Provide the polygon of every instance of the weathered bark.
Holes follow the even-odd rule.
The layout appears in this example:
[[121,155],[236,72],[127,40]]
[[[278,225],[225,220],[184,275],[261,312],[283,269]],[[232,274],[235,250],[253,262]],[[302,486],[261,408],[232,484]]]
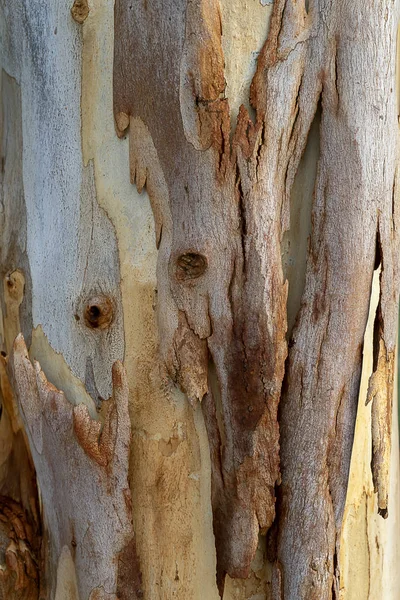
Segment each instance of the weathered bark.
[[[120,2],[116,5],[116,55],[114,65],[114,91],[116,122],[121,136],[129,122],[131,178],[141,190],[146,182],[153,208],[159,252],[158,263],[158,301],[161,355],[171,376],[188,395],[191,401],[201,400],[207,391],[208,350],[215,366],[216,384],[203,405],[212,448],[214,525],[218,555],[219,579],[227,572],[233,577],[247,576],[257,545],[259,528],[267,531],[274,518],[274,487],[278,477],[278,439],[277,408],[286,354],[286,287],[283,281],[280,252],[280,203],[270,181],[257,174],[257,154],[262,138],[261,126],[251,134],[251,141],[246,138],[247,119],[242,112],[241,127],[230,151],[229,103],[225,98],[220,14],[217,2],[162,4],[165,21],[158,27],[161,5]],[[270,195],[270,202],[262,201]]]
[[[128,410],[128,392],[126,375],[120,362],[115,363],[113,369],[113,398],[102,403],[103,424],[89,415],[89,410],[93,411],[93,405],[80,404],[74,407],[46,378],[38,363],[32,365],[22,337],[18,336],[15,341],[10,363],[12,378],[32,450],[43,504],[46,508],[45,527],[52,539],[49,543],[51,548],[46,584],[50,589],[50,597],[56,596],[58,561],[69,563],[79,573],[77,588],[80,597],[98,600],[105,598],[135,599],[142,597],[141,583],[132,527],[132,508],[128,480],[128,467],[131,431]],[[124,564],[129,561],[129,571]]]
[[[0,511],[2,562],[0,597],[69,600],[128,598],[229,600],[357,598],[351,567],[356,548],[376,537],[377,549],[370,549],[362,598],[397,598],[398,590],[370,584],[380,570],[371,566],[372,557],[399,557],[387,541],[398,533],[392,507],[398,493],[397,461],[390,467],[398,292],[397,112],[395,70],[398,3],[276,0],[272,7],[235,0],[115,0],[81,0],[12,4],[1,0],[1,90],[2,190],[0,215],[1,325]],[[357,449],[362,438],[371,440],[372,466],[366,469]],[[379,292],[367,324],[374,271]],[[358,403],[358,422],[349,489],[348,481]],[[356,517],[365,506],[365,523]]]
[[382,264],[381,294],[376,331],[377,356],[368,394],[373,404],[373,474],[382,515],[386,514],[398,281],[395,259],[398,249],[394,198],[397,161],[395,62],[398,7],[389,13],[379,3],[349,7],[345,2],[321,6],[317,3],[275,1],[268,39],[259,58],[250,101],[256,112],[255,125],[242,106],[231,146],[228,102],[225,98],[220,14],[217,2],[162,3],[166,21],[159,21],[160,6],[122,1],[116,3],[114,83],[114,103],[117,128],[121,136],[130,124],[131,179],[141,190],[147,180],[155,218],[159,253],[159,322],[162,326],[167,309],[176,313],[167,320],[173,329],[161,337],[161,349],[169,373],[191,397],[202,399],[207,389],[205,339],[216,368],[217,380],[204,404],[213,464],[214,525],[220,575],[246,576],[256,547],[257,525],[265,531],[274,519],[274,484],[277,480],[277,406],[283,374],[286,294],[279,251],[283,233],[289,228],[289,195],[317,106],[321,101],[320,156],[313,208],[313,221],[302,304],[291,340],[280,414],[282,483],[279,489],[275,591],[277,597],[327,598],[338,594],[336,547],[345,501],[362,360],[362,349],[374,264]]
[[[321,63],[314,61],[322,88],[322,114],[320,134],[320,156],[313,211],[313,225],[303,300],[290,351],[280,417],[282,474],[277,556],[284,597],[328,598],[338,593],[339,584],[335,570],[337,546],[346,493],[361,368],[363,339],[367,317],[374,263],[382,265],[381,294],[375,343],[382,350],[371,380],[369,394],[375,396],[373,411],[373,472],[381,513],[386,512],[389,442],[397,313],[398,281],[396,259],[398,252],[398,217],[394,197],[396,181],[398,131],[395,89],[395,59],[398,10],[385,11],[378,3],[349,7],[343,3],[320,14],[311,33],[310,62],[315,55],[321,56]],[[367,140],[374,140],[372,149]]]

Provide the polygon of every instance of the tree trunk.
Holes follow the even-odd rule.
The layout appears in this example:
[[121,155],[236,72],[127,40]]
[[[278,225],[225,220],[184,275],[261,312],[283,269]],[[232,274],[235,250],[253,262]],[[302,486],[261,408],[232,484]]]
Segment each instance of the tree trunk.
[[61,0],[14,3],[1,0],[1,212],[0,375],[2,412],[0,422],[0,598],[32,600],[196,600],[352,600],[400,599],[399,480],[397,405],[393,402],[398,302],[398,113],[395,55],[400,2],[295,0],[151,0]]

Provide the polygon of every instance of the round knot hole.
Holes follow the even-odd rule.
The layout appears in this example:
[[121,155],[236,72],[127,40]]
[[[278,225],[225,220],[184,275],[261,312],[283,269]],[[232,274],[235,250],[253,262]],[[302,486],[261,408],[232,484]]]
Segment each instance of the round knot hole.
[[206,257],[197,253],[189,252],[179,256],[177,260],[176,277],[179,281],[183,281],[191,279],[195,279],[201,276],[206,270],[208,265]]
[[94,329],[103,329],[108,327],[112,322],[114,314],[112,302],[107,296],[97,296],[90,299],[87,303],[84,310],[84,319],[87,326]]

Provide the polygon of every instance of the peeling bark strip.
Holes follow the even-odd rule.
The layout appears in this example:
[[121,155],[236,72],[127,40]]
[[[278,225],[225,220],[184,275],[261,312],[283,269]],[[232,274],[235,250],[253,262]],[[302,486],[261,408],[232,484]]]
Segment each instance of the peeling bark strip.
[[[50,597],[55,596],[57,563],[66,554],[73,557],[72,566],[76,569],[77,588],[81,599],[100,598],[138,599],[142,597],[140,572],[134,544],[130,490],[128,484],[129,449],[131,436],[128,409],[128,390],[126,376],[122,363],[116,362],[113,368],[113,397],[105,403],[102,426],[90,418],[86,405],[73,406],[61,392],[48,382],[38,363],[33,366],[28,356],[23,338],[20,334],[16,339],[9,363],[10,376],[18,398],[20,411],[29,439],[43,501],[45,526],[49,534],[49,559],[51,564],[46,565],[46,580],[50,590]],[[129,556],[130,572],[125,566]]]
[[[207,395],[203,404],[213,460],[213,503],[220,589],[226,572],[235,577],[246,577],[257,546],[259,529],[268,530],[275,516],[275,485],[279,475],[277,410],[286,354],[286,287],[283,281],[280,253],[281,230],[280,226],[282,174],[276,191],[263,160],[257,156],[262,131],[259,124],[248,140],[246,115],[242,114],[242,125],[231,147],[229,106],[224,94],[224,62],[221,43],[221,25],[219,7],[215,0],[135,2],[119,0],[115,6],[114,108],[118,133],[121,137],[130,123],[130,156],[132,180],[141,189],[146,184],[153,207],[159,251],[158,266],[158,307],[161,353],[167,370],[193,403]],[[208,363],[211,358],[213,374],[208,375]],[[240,169],[235,159],[240,152]],[[215,378],[211,387],[208,383],[208,377]]]
[[283,233],[290,227],[290,191],[317,107],[321,101],[320,156],[313,208],[312,228],[303,301],[291,343],[280,413],[282,482],[279,492],[276,567],[273,590],[276,598],[330,599],[338,588],[335,558],[346,492],[362,357],[362,346],[375,259],[376,233],[379,229],[381,255],[380,356],[369,394],[374,396],[374,475],[382,514],[387,508],[387,464],[398,286],[396,263],[398,239],[392,205],[398,144],[394,65],[399,2],[385,9],[380,2],[330,2],[275,0],[268,39],[260,56],[249,99],[256,112],[255,124],[242,106],[234,135],[230,133],[228,101],[225,97],[220,14],[217,0],[115,1],[114,111],[118,135],[123,136],[129,126],[131,177],[140,191],[146,184],[153,207],[158,248],[158,308],[161,354],[168,371],[193,403],[202,399],[212,458],[212,494],[220,589],[226,572],[235,577],[246,577],[255,550],[259,528],[266,532],[275,517],[275,485],[279,477],[277,408],[284,374],[287,288],[282,275],[280,248]]

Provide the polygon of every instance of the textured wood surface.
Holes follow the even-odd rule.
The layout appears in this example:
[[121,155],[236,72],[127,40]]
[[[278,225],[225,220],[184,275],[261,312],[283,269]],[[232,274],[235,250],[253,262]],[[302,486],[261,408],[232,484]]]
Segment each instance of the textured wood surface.
[[[373,565],[375,558],[394,557],[393,481],[388,478],[398,281],[397,125],[395,55],[398,2],[279,0],[267,8],[256,0],[116,1],[111,0],[12,2],[0,0],[1,117],[0,224],[0,333],[1,355],[0,478],[1,594],[35,598],[39,588],[46,600],[113,600],[126,598],[216,600],[215,556],[219,589],[225,600],[345,598],[350,578],[354,598],[365,600],[379,591],[383,565]],[[346,571],[345,588],[339,573],[339,544],[350,460],[372,278],[379,264],[381,275],[373,345],[375,349],[366,408],[372,415],[372,472],[376,496],[349,510],[358,519],[345,536],[347,568],[354,559],[359,540],[380,545],[369,552],[369,567]],[[310,172],[303,159],[312,143],[319,162]],[[376,508],[381,525],[374,529],[370,512]],[[39,506],[33,463],[43,492]],[[9,359],[14,339],[22,330],[30,357],[20,336]],[[397,600],[393,582],[384,599]],[[297,189],[306,181],[301,207]]]
[[[161,354],[170,375],[192,400],[202,400],[208,430],[213,470],[213,503],[220,589],[226,572],[233,576],[246,576],[255,549],[258,529],[268,530],[275,516],[275,483],[277,496],[277,517],[271,535],[272,558],[275,564],[274,593],[275,598],[330,598],[338,595],[337,551],[349,469],[362,360],[362,350],[374,266],[381,264],[381,296],[376,319],[376,359],[368,395],[373,401],[373,473],[381,515],[386,516],[398,282],[395,257],[398,250],[396,219],[397,120],[394,66],[398,5],[363,4],[275,1],[268,38],[261,52],[249,99],[256,114],[254,123],[243,105],[234,131],[230,131],[229,104],[225,95],[219,2],[164,2],[162,8],[157,3],[117,1],[115,13],[114,111],[118,135],[123,136],[129,125],[131,177],[140,191],[146,183],[152,204],[158,243],[158,312]],[[321,107],[320,152],[312,212],[311,231],[303,293],[286,365],[286,290],[281,263],[281,238],[290,227],[290,192],[317,108]],[[278,428],[277,407],[280,397],[281,482],[278,473]]]
[[[286,287],[283,281],[280,252],[280,198],[257,169],[257,155],[262,134],[260,124],[246,138],[248,124],[243,112],[237,135],[231,144],[228,100],[224,97],[224,84],[220,13],[217,2],[164,3],[162,26],[158,16],[162,6],[120,2],[116,4],[114,90],[116,123],[121,135],[130,122],[130,158],[132,179],[141,189],[146,182],[154,212],[159,250],[158,273],[158,312],[161,352],[169,373],[194,402],[208,395],[203,404],[212,452],[214,522],[221,589],[224,574],[247,576],[257,545],[259,528],[267,531],[274,517],[274,487],[278,477],[278,441],[277,408],[286,354]],[[269,203],[259,202],[271,192]],[[150,101],[151,90],[161,89]]]
[[10,360],[10,373],[32,452],[44,507],[43,518],[46,530],[49,534],[48,548],[50,565],[45,569],[51,598],[55,595],[57,563],[65,550],[72,553],[79,597],[94,600],[139,598],[143,596],[132,527],[132,507],[128,479],[129,451],[131,432],[128,410],[128,392],[126,376],[121,363],[115,363],[113,370],[113,397],[102,404],[101,422],[92,420],[85,404],[72,405],[65,395],[48,382],[38,362],[31,364],[22,335],[16,338]]

